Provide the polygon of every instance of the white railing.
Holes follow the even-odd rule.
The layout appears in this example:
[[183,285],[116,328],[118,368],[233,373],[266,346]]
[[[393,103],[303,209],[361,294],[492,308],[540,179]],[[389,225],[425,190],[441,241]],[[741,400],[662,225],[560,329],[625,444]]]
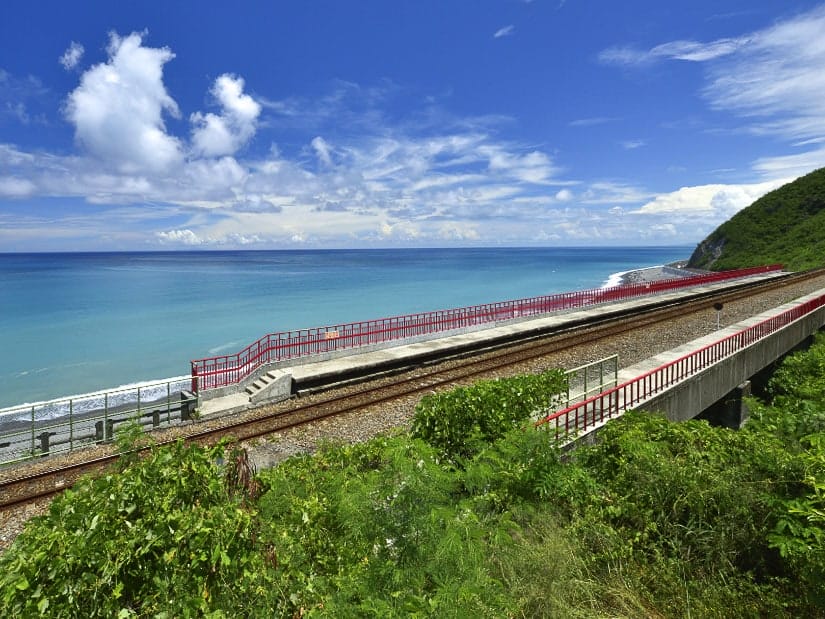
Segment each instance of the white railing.
[[133,419],[142,425],[156,427],[173,424],[190,418],[195,406],[195,398],[188,390],[191,384],[191,376],[180,376],[161,381],[144,383],[0,409],[0,465],[40,456],[69,451],[81,446],[112,440],[118,425]]

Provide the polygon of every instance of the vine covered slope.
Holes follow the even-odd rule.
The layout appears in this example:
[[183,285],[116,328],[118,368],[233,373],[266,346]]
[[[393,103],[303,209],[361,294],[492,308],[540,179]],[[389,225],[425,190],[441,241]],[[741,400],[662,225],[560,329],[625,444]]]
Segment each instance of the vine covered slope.
[[821,168],[775,190],[765,195],[721,225],[697,246],[689,261],[688,267],[715,270],[721,270],[781,262],[788,270],[801,271],[825,265],[825,168]]

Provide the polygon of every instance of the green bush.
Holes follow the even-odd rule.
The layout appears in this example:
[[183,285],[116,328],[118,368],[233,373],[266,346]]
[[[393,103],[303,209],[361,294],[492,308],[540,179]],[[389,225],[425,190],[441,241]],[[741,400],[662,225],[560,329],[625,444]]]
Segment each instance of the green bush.
[[558,402],[561,394],[566,391],[566,377],[561,370],[552,370],[536,375],[529,375],[478,382],[468,387],[462,387],[446,392],[430,394],[422,398],[417,407],[411,431],[413,437],[423,439],[438,450],[443,457],[458,463],[476,454],[488,444],[500,438],[534,414],[545,412]]
[[133,615],[171,617],[201,615],[214,608],[248,609],[248,600],[235,585],[244,580],[253,589],[263,571],[259,554],[255,552],[256,514],[228,495],[217,461],[223,454],[223,446],[207,450],[178,443],[171,448],[153,449],[148,456],[117,473],[109,473],[95,479],[85,479],[53,501],[48,514],[32,521],[7,553],[0,557],[0,600],[4,617],[28,617],[42,614],[52,617],[127,617]]
[[262,516],[267,522],[278,523],[269,532],[271,545],[277,553],[280,588],[286,596],[279,602],[286,616],[303,608],[331,616],[500,616],[508,603],[505,589],[490,574],[486,549],[498,539],[510,539],[506,536],[489,539],[496,522],[487,522],[461,501],[458,477],[440,466],[434,450],[420,441],[410,441],[407,437],[378,438],[361,445],[324,447],[316,456],[295,458],[261,476],[269,489],[260,502]]

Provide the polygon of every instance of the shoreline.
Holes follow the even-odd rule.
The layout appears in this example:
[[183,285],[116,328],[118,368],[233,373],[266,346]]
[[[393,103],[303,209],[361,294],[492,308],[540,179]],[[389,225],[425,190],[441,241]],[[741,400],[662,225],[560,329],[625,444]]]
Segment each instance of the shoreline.
[[632,284],[641,283],[646,283],[668,279],[688,277],[697,274],[697,271],[690,269],[686,269],[687,260],[682,260],[671,263],[647,267],[621,272],[613,273],[601,287],[603,289]]

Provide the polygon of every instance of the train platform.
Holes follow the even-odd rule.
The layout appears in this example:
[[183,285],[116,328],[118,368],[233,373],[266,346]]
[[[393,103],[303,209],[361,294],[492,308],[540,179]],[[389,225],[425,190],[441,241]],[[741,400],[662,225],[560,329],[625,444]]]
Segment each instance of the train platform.
[[[363,352],[353,348],[346,356],[314,361],[311,356],[295,360],[294,364],[279,362],[270,374],[275,378],[290,385],[290,394],[296,394],[309,389],[327,387],[416,366],[441,358],[479,351],[517,340],[560,332],[582,326],[597,318],[603,319],[633,311],[691,299],[739,287],[744,283],[771,279],[785,275],[780,270],[743,278],[695,286],[625,300],[596,304],[577,309],[550,313],[542,316],[511,320],[504,324],[496,324],[466,333],[435,336],[430,339],[408,343],[402,341],[389,347]],[[199,405],[200,416],[210,416],[235,413],[286,398],[271,399],[253,402],[249,391],[242,389],[238,392],[202,400]],[[710,300],[708,310],[713,311]]]

